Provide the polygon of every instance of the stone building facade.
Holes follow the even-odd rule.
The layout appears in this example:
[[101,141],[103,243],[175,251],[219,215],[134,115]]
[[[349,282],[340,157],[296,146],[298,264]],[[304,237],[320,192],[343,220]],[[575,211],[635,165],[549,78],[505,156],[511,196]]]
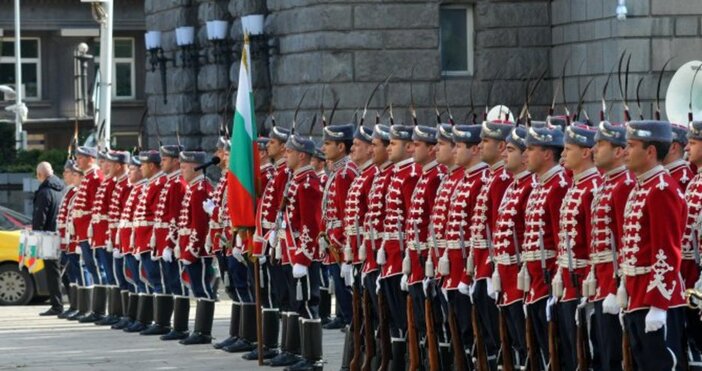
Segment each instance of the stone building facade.
[[[665,74],[664,88],[676,68],[688,60],[700,59],[702,2],[695,0],[627,0],[628,18],[620,22],[615,15],[617,0],[456,0],[452,2],[408,0],[218,0],[145,0],[146,29],[162,31],[162,45],[165,57],[178,59],[181,52],[175,42],[175,27],[196,26],[196,41],[202,53],[211,56],[215,48],[207,39],[205,23],[209,20],[221,19],[229,21],[229,50],[238,50],[242,38],[241,17],[250,14],[265,14],[265,32],[270,48],[268,55],[254,59],[253,67],[257,120],[260,127],[270,126],[269,112],[274,112],[278,125],[289,126],[302,92],[308,92],[299,115],[300,131],[309,130],[311,120],[324,104],[328,112],[336,97],[341,101],[334,122],[351,121],[362,108],[371,90],[391,74],[390,83],[375,96],[370,105],[368,121],[391,104],[396,121],[410,122],[409,107],[413,95],[420,123],[435,122],[434,101],[444,112],[448,103],[456,121],[464,121],[472,107],[481,115],[486,105],[506,104],[517,115],[525,99],[526,84],[546,72],[547,79],[537,90],[530,104],[533,119],[543,119],[561,80],[552,77],[560,75],[564,60],[571,57],[565,72],[565,94],[569,109],[574,111],[580,92],[589,80],[593,81],[585,97],[585,108],[592,119],[596,120],[602,88],[609,72],[623,50],[632,54],[629,96],[633,98],[636,82],[643,76],[641,95],[644,114],[648,117],[654,97],[657,73],[670,56],[676,56]],[[166,66],[168,103],[164,103],[160,72],[147,69],[145,84],[148,109],[148,133],[152,146],[159,136],[163,142],[175,142],[176,132],[187,147],[211,149],[222,124],[230,125],[235,98],[239,60],[233,55],[228,64],[218,64],[202,59],[200,69]],[[467,41],[468,67],[461,73],[446,72],[447,51],[442,39],[442,27],[456,19],[450,9],[464,9],[467,19],[461,29]],[[612,80],[607,96],[612,107],[611,120],[622,119],[617,82]],[[560,93],[556,112],[563,112]]]

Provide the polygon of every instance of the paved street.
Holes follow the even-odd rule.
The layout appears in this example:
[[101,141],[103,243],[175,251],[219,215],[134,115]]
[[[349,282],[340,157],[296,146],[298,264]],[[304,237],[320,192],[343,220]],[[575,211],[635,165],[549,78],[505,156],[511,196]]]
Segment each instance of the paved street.
[[[45,304],[19,307],[0,307],[0,369],[57,370],[162,370],[185,369],[190,370],[223,369],[243,370],[270,369],[266,367],[260,368],[254,363],[242,360],[238,354],[231,354],[213,349],[211,345],[185,346],[171,342],[164,342],[152,337],[129,334],[90,324],[81,324],[51,317],[38,317],[38,313],[46,309]],[[340,356],[343,340],[343,334],[337,330],[324,330],[324,357],[327,362],[324,369],[337,371],[340,367]],[[215,314],[213,334],[218,340],[227,336],[231,301],[227,300],[217,303]],[[192,328],[196,303],[192,302],[190,329]]]

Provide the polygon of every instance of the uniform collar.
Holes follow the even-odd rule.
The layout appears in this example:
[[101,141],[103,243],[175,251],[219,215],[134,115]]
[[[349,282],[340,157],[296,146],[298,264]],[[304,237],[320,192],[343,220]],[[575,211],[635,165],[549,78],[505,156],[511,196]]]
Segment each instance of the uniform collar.
[[426,173],[435,167],[438,166],[438,162],[435,160],[434,160],[429,163],[423,166],[422,170]]
[[293,174],[295,176],[297,176],[303,173],[308,171],[312,171],[312,169],[311,165],[306,165],[302,167],[295,170]]
[[539,183],[544,184],[550,180],[555,175],[563,170],[562,166],[558,165],[556,165],[539,177]]
[[189,182],[190,187],[191,186],[204,179],[204,174],[200,174]]
[[344,156],[344,157],[340,159],[333,163],[333,169],[336,171],[346,166],[349,161],[349,157],[348,156]]
[[275,166],[277,167],[281,166],[285,164],[285,158],[283,157],[281,158],[276,161],[275,162]]
[[120,182],[127,178],[128,175],[125,171],[125,173],[119,176],[116,179],[115,178],[116,182]]
[[370,167],[373,163],[372,159],[370,159],[368,160],[362,164],[360,169],[363,171]]
[[626,172],[626,167],[623,165],[622,165],[605,173],[604,175],[607,179],[611,179],[624,172],[625,170]]
[[379,166],[379,167],[381,171],[384,170],[389,169],[387,168],[391,167],[392,163],[391,161],[387,161],[385,162]]
[[316,173],[317,176],[321,178],[322,176],[326,176],[327,175],[325,170],[323,169],[317,172]]
[[148,181],[151,181],[159,178],[165,174],[163,171],[159,171],[150,178],[149,177]]
[[274,166],[272,165],[274,164],[269,163],[271,162],[267,162],[265,163],[261,165],[260,164],[260,169],[263,170],[267,169]]
[[493,172],[495,172],[504,167],[504,162],[505,161],[501,160],[492,165],[490,165],[490,170]]
[[643,183],[653,177],[657,175],[661,172],[665,170],[665,168],[661,165],[657,165],[643,174],[637,177],[639,184]]
[[169,179],[173,179],[181,175],[181,170],[177,170],[167,175]]
[[578,183],[583,180],[597,173],[598,172],[597,168],[593,166],[593,167],[589,168],[578,174],[573,176],[574,183]]
[[408,158],[399,162],[395,164],[395,168],[398,169],[399,169],[413,162],[415,160],[411,157]]
[[99,168],[97,165],[93,165],[87,170],[86,170],[85,174],[86,176],[92,174],[96,172]]
[[487,167],[488,165],[484,162],[480,162],[476,164],[465,170],[465,174],[467,175],[479,170],[481,170]]
[[664,165],[664,168],[669,171],[678,167],[684,166],[688,164],[687,163],[686,161],[682,159],[678,159],[668,164]]
[[515,175],[514,178],[517,181],[519,181],[528,176],[532,174],[529,170],[525,170]]
[[150,179],[143,178],[141,179],[132,185],[134,185],[135,186],[145,184]]

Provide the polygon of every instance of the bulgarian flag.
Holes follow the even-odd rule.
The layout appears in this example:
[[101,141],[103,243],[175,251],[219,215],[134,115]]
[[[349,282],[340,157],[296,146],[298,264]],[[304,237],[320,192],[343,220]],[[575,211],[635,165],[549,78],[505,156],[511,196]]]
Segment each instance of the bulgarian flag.
[[260,186],[260,179],[259,161],[257,147],[257,127],[255,121],[255,110],[251,79],[248,35],[245,35],[245,41],[241,56],[235,114],[233,122],[229,163],[228,182],[228,207],[231,219],[231,225],[235,228],[255,228],[255,220],[257,193]]

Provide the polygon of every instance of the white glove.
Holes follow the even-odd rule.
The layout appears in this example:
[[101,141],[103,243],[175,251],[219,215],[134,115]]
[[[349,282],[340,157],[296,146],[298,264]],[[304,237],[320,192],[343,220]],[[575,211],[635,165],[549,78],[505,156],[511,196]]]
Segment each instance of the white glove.
[[473,304],[474,301],[474,297],[475,287],[476,289],[475,281],[473,281],[469,286],[469,294],[468,294],[470,299]]
[[113,258],[116,259],[121,259],[123,256],[119,249],[113,249],[112,252]]
[[134,258],[138,261],[141,261],[141,253],[137,253],[133,254]]
[[[76,247],[75,251],[77,255],[82,255],[82,248],[80,246],[76,246]],[[27,248],[26,246],[25,249]]]
[[233,257],[238,261],[241,263],[244,263],[245,261],[245,257],[244,259],[243,253],[241,249],[237,247],[233,247],[235,248],[232,248],[232,257]]
[[212,214],[216,206],[212,199],[208,199],[204,201],[203,200],[202,207],[203,205],[203,210],[210,216],[212,216]]
[[446,300],[447,301],[449,300],[448,295],[448,291],[447,289],[442,287],[441,290],[441,292]]
[[497,293],[494,289],[492,281],[493,280],[489,278],[485,280],[487,281],[487,283],[486,287],[487,295],[493,299],[493,300],[497,300]]
[[350,268],[346,270],[347,271],[341,274],[341,275],[344,280],[347,287],[352,287],[354,283],[354,276],[352,267],[350,267]]
[[376,285],[375,290],[377,295],[378,293],[379,295],[381,288],[381,278],[380,273],[377,278],[375,283]]
[[270,232],[268,240],[268,244],[272,247],[275,248],[274,244],[276,241],[276,236],[277,234],[275,230],[274,230]]
[[181,263],[185,266],[187,266],[191,264],[191,262],[187,260],[181,260]]
[[551,309],[555,304],[557,300],[556,300],[555,296],[552,296],[547,299],[546,308],[545,307],[546,312],[546,315],[547,321],[551,321],[551,314],[552,310]]
[[106,242],[106,251],[108,252],[112,252],[113,250],[113,246],[112,242],[108,239]]
[[619,313],[621,309],[617,300],[616,295],[610,293],[610,294],[607,295],[603,301],[602,306],[603,313],[614,315],[620,314]]
[[666,324],[667,317],[667,313],[666,311],[656,307],[650,307],[650,308],[645,318],[645,331],[646,333],[658,331],[660,329]]
[[294,264],[293,267],[293,271],[292,273],[294,278],[300,278],[305,277],[308,273],[308,267],[305,266],[300,264]]
[[352,275],[352,267],[351,265],[346,263],[342,263],[340,270],[340,275],[345,278]]
[[162,258],[164,261],[169,263],[173,261],[173,250],[170,248],[165,248],[162,254]]
[[267,259],[265,255],[262,255],[258,257],[259,264],[261,265],[266,263],[267,261]]
[[470,285],[467,284],[463,282],[460,282],[457,288],[458,288],[458,290],[461,294],[469,296],[470,294],[471,289]]
[[582,297],[579,302],[576,308],[576,310],[574,314],[574,318],[575,320],[576,326],[580,326],[579,310],[587,305],[587,298],[583,297]]
[[400,282],[400,286],[401,290],[407,292],[408,290],[408,279],[407,275],[403,274]]
[[423,291],[425,296],[427,296],[430,294],[428,293],[431,282],[431,278],[424,278],[422,282]]

